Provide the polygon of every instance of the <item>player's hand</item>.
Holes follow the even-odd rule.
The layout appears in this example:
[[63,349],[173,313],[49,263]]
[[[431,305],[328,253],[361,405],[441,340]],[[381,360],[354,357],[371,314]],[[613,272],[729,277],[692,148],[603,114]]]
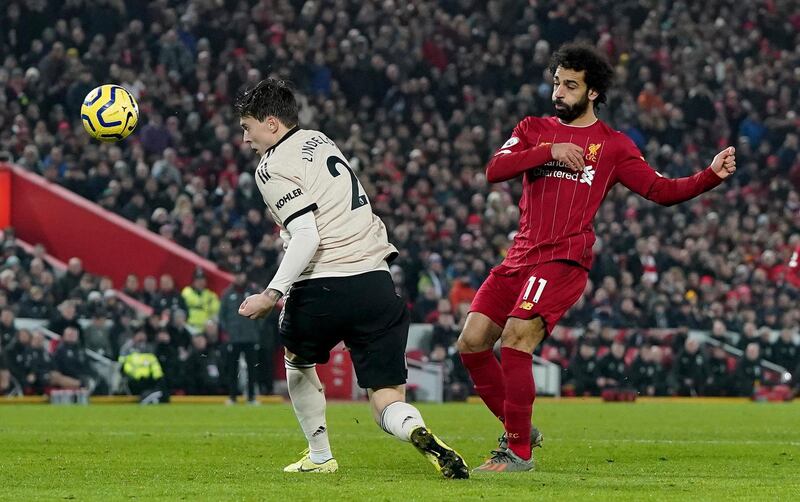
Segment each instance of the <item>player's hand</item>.
[[253,319],[259,319],[265,317],[272,311],[280,297],[279,295],[271,294],[272,290],[268,290],[268,291],[250,296],[245,299],[240,306],[238,311],[239,315]]
[[551,146],[551,154],[554,160],[561,162],[567,165],[567,167],[573,171],[582,171],[585,164],[583,157],[584,151],[582,147],[571,143],[558,143]]
[[735,147],[728,147],[715,156],[711,164],[713,170],[720,178],[724,179],[733,174],[736,170],[735,151]]

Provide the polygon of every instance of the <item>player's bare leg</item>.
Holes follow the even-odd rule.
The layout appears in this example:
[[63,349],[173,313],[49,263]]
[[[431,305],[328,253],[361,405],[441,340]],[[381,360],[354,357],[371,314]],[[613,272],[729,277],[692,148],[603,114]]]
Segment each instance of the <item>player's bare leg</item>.
[[474,353],[492,349],[497,341],[501,336],[503,328],[498,325],[487,316],[478,312],[469,312],[467,317],[464,328],[457,341],[457,347],[460,353]]
[[532,369],[532,352],[545,337],[546,329],[543,320],[537,317],[531,320],[509,318],[501,336],[501,352],[502,366],[506,388],[506,399],[504,404],[505,424],[508,448],[504,450],[495,450],[492,457],[475,471],[501,472],[527,471],[533,468],[531,452],[531,419],[535,390]]
[[418,410],[412,405],[405,402],[405,385],[398,385],[378,388],[369,390],[370,405],[375,421],[383,430],[401,440],[411,442],[419,452],[425,456],[444,477],[461,479],[469,477],[469,470],[463,458],[454,450],[433,434],[426,426]]
[[296,415],[309,445],[300,460],[285,467],[283,472],[305,472],[326,473],[335,472],[338,468],[338,463],[332,455],[329,442],[325,417],[326,403],[323,387],[316,372],[315,364],[305,361],[286,349],[285,358],[287,381],[290,398]]

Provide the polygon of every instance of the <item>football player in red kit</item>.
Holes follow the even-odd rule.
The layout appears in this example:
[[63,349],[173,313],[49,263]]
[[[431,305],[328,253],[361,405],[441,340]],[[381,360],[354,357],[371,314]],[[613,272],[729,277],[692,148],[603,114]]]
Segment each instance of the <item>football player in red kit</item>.
[[[531,420],[535,391],[532,369],[532,352],[584,291],[592,261],[592,247],[595,241],[593,219],[608,192],[617,183],[656,203],[668,206],[691,199],[717,186],[736,170],[734,150],[731,146],[718,153],[707,168],[692,176],[676,179],[665,179],[648,164],[632,141],[597,118],[594,109],[604,102],[613,77],[613,69],[605,58],[588,45],[568,44],[559,49],[552,58],[554,118],[525,117],[515,128],[510,138],[498,150],[487,165],[487,179],[494,184],[522,176],[523,192],[520,202],[519,230],[503,262],[493,269],[474,299],[464,328],[458,340],[458,350],[481,398],[504,425],[505,431],[500,446],[477,471],[497,472],[526,471],[533,468],[531,445],[539,440],[537,430],[531,438]],[[492,349],[498,338],[501,342],[501,362],[495,358]]]

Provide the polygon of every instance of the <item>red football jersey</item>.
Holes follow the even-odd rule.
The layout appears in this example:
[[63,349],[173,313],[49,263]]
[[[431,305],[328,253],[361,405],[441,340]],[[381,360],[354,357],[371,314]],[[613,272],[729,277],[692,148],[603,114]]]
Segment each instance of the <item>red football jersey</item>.
[[[675,179],[664,178],[647,163],[634,143],[624,134],[611,128],[600,120],[589,126],[582,127],[565,125],[555,117],[545,118],[527,117],[516,126],[511,137],[495,154],[487,166],[487,179],[491,182],[504,181],[523,174],[523,193],[520,203],[519,230],[503,264],[509,267],[522,267],[555,260],[572,260],[589,270],[593,260],[592,247],[595,241],[593,219],[609,190],[618,182],[644,197],[663,205],[671,205],[688,200],[719,185],[722,180],[710,167],[690,177]],[[564,163],[553,161],[550,146],[555,143],[572,143],[584,148],[585,168],[580,172],[571,171]]]

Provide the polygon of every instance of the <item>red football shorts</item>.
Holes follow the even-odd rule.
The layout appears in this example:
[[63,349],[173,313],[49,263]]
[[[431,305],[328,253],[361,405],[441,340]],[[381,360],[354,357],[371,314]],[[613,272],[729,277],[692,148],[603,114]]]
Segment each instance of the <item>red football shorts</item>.
[[470,311],[484,314],[501,327],[505,326],[508,316],[528,320],[539,316],[544,320],[548,334],[572,305],[579,300],[585,288],[588,278],[588,271],[574,263],[563,261],[553,261],[527,267],[511,268],[501,265],[492,269],[489,276],[479,289],[471,305]]

